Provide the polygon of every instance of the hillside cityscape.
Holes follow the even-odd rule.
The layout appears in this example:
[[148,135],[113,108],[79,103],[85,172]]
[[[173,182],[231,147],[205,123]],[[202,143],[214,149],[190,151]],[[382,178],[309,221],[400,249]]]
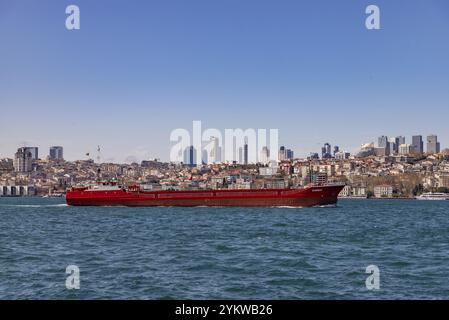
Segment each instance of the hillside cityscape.
[[99,154],[96,159],[89,158],[85,160],[64,161],[63,146],[51,146],[47,156],[39,156],[39,147],[20,147],[13,157],[0,158],[0,196],[56,196],[63,195],[68,187],[114,181],[121,185],[129,185],[138,184],[149,190],[227,189],[280,188],[300,187],[310,183],[337,182],[347,184],[340,194],[341,197],[384,198],[411,198],[424,192],[449,192],[449,149],[441,150],[436,134],[427,136],[425,145],[421,135],[411,136],[411,142],[406,144],[406,138],[402,136],[391,138],[380,135],[376,144],[372,143],[363,144],[355,155],[342,150],[338,146],[325,143],[319,152],[311,153],[307,158],[295,158],[292,150],[284,146],[279,147],[277,161],[270,160],[270,151],[268,147],[262,147],[258,163],[249,163],[248,158],[248,146],[247,142],[239,151],[239,159],[230,163],[221,162],[219,151],[214,146],[201,160],[201,164],[196,161],[193,147],[185,148],[184,161],[179,163],[162,162],[157,159],[144,160],[140,163],[123,164],[115,163],[102,163]]

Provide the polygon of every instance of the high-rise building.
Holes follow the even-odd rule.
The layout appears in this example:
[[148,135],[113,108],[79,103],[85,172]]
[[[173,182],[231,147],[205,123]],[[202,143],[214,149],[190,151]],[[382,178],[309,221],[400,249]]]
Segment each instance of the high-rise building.
[[319,159],[319,155],[318,153],[314,153],[312,152],[308,158],[308,159],[313,160],[317,160]]
[[278,155],[279,161],[288,160],[289,160],[293,159],[294,155],[294,153],[291,149],[287,149],[285,146],[281,146],[279,149],[279,153]]
[[416,136],[412,136],[412,145],[411,143],[413,150],[411,150],[415,153],[421,154],[424,152],[422,136],[420,135],[414,135]]
[[327,159],[332,158],[331,149],[331,145],[329,143],[325,143],[321,150],[321,153],[322,159]]
[[16,172],[28,172],[32,171],[32,166],[33,156],[32,152],[27,149],[29,148],[23,147],[18,149],[18,150],[15,154],[14,164],[14,168]]
[[243,147],[239,147],[238,152],[238,162],[239,164],[243,164],[244,160],[243,159]]
[[246,141],[243,147],[243,161],[244,165],[248,165],[248,144]]
[[399,153],[399,147],[401,144],[405,144],[405,137],[401,136],[396,136],[398,137],[393,137],[389,139],[390,147],[390,153],[397,154]]
[[34,160],[38,160],[39,159],[38,152],[38,147],[24,147],[27,151],[31,152],[32,156],[33,161]]
[[260,158],[260,162],[264,164],[267,164],[269,162],[270,152],[268,148],[269,147],[264,146],[261,151]]
[[399,153],[398,152],[398,145],[397,140],[398,142],[398,137],[391,137],[390,139],[389,137],[390,149],[390,153],[395,154]]
[[278,153],[279,161],[281,161],[286,160],[287,156],[286,154],[286,150],[285,146],[281,146],[279,149],[279,155]]
[[378,138],[378,148],[384,148],[385,150],[381,152],[383,154],[387,156],[390,155],[391,150],[390,148],[390,144],[389,140],[387,136],[382,136]]
[[184,151],[184,164],[191,166],[196,166],[196,151],[194,147],[192,146],[188,146]]
[[220,154],[219,139],[216,137],[212,137],[211,136],[210,141],[212,145],[209,156],[208,157],[208,164],[210,164],[219,163],[221,160]]
[[405,144],[406,142],[406,138],[403,136],[400,136],[396,137],[399,147],[401,144]]
[[348,152],[342,151],[338,151],[334,156],[336,160],[342,160],[349,159],[350,155],[350,153]]
[[409,144],[401,144],[399,147],[399,154],[402,155],[407,155],[412,153],[413,151],[413,146]]
[[335,145],[333,149],[333,152],[334,158],[335,156],[340,150],[339,151],[339,146]]
[[63,147],[59,146],[51,146],[49,152],[49,158],[52,160],[63,160]]
[[440,144],[437,140],[437,136],[435,135],[430,135],[428,136],[427,137],[427,153],[439,153],[440,151]]

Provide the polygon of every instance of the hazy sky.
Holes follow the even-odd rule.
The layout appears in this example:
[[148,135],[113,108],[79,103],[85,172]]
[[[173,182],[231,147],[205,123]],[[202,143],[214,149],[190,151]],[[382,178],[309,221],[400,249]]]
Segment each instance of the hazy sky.
[[[338,144],[343,150],[354,151],[363,143],[374,141],[381,135],[405,135],[410,143],[412,134],[437,134],[443,147],[449,147],[449,1],[311,0],[151,0],[147,1],[63,0],[46,1],[0,0],[0,157],[11,157],[19,145],[40,146],[40,157],[47,156],[49,145],[63,145],[66,160],[85,159],[85,152],[95,153],[96,145],[101,145],[103,160],[118,161],[155,157],[168,160],[170,147],[169,134],[175,128],[191,129],[193,120],[201,120],[204,128],[279,128],[280,141],[300,155],[319,150],[322,143]],[[79,5],[81,12],[81,30],[70,31],[65,28],[65,7],[70,4]],[[365,25],[365,7],[370,4],[379,5],[381,12],[381,30],[366,30]]]

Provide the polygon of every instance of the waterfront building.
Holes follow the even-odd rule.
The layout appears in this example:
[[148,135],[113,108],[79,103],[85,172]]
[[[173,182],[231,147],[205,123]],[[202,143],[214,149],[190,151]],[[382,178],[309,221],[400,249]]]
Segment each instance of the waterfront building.
[[422,154],[424,151],[423,144],[423,140],[421,135],[416,135],[412,136],[412,144],[413,152],[415,153]]
[[439,187],[448,188],[449,188],[449,173],[444,173],[439,176]]
[[35,186],[21,185],[0,185],[0,197],[6,197],[13,196],[11,197],[24,196],[32,196],[36,195],[36,190]]
[[52,160],[63,160],[63,147],[59,146],[51,146],[49,152],[49,158]]
[[440,144],[437,139],[437,136],[435,135],[430,135],[428,136],[427,137],[427,153],[439,153],[440,151]]
[[380,185],[374,187],[374,196],[377,198],[385,198],[383,197],[391,198],[393,195],[393,187],[390,185]]

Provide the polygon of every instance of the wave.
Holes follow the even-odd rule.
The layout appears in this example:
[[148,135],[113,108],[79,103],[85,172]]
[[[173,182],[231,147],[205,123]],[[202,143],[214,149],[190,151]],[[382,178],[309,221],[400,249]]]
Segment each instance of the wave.
[[304,207],[298,206],[274,206],[271,208],[275,208],[290,209],[299,209]]
[[8,204],[4,204],[0,205],[0,206],[7,207],[15,207],[32,208],[49,207],[65,207],[69,205],[65,204],[61,204],[43,205],[24,204],[12,205]]

